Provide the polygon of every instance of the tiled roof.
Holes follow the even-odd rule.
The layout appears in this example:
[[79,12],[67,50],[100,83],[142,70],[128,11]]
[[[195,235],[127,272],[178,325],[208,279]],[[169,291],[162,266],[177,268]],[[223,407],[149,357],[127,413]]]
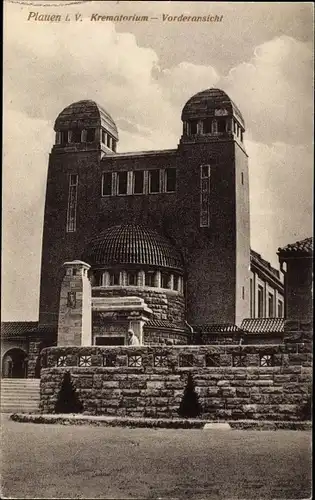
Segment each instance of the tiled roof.
[[183,265],[181,256],[171,242],[165,237],[154,230],[143,225],[133,224],[130,223],[113,226],[103,231],[94,238],[90,243],[82,259],[93,266],[104,266],[109,267],[117,265],[136,264],[177,269],[182,269]]
[[152,319],[151,320],[145,323],[144,328],[148,328],[146,327],[153,328],[162,328],[183,330],[186,328],[181,328],[166,320]]
[[239,329],[236,325],[232,324],[204,324],[202,325],[193,325],[194,330],[198,332],[205,333],[230,332],[237,332],[240,330]]
[[255,251],[251,249],[250,254],[251,262],[254,261],[258,262],[267,272],[271,273],[278,279],[280,278],[280,274],[279,270],[278,270],[271,266],[271,265],[267,260],[263,259],[261,255]]
[[237,117],[242,125],[244,126],[244,120],[239,109],[226,93],[219,89],[212,88],[199,92],[190,98],[185,105],[182,112],[182,120],[184,121],[191,118],[206,116],[213,113],[215,109],[225,109],[231,114]]
[[91,100],[81,100],[68,106],[60,113],[55,122],[55,131],[64,130],[68,130],[72,128],[76,128],[80,129],[92,127],[98,127],[102,126],[112,134],[118,140],[118,131],[115,122],[107,111],[95,102]]
[[38,322],[28,322],[23,321],[19,322],[1,322],[1,336],[4,337],[9,337],[24,336],[34,332],[34,330],[36,330],[38,326]]
[[305,254],[313,254],[313,237],[309,237],[291,244],[289,244],[282,248],[278,248],[278,250],[279,254],[286,253],[296,253],[300,252]]
[[283,332],[284,326],[284,318],[247,318],[242,321],[241,329],[248,333],[270,333]]

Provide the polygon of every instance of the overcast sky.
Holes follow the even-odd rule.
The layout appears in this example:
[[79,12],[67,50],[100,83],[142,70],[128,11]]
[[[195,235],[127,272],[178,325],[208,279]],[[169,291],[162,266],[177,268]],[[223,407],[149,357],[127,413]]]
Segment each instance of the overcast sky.
[[[212,87],[224,89],[241,110],[246,122],[245,144],[249,156],[251,223],[251,247],[277,267],[277,248],[312,235],[312,138],[313,100],[312,71],[313,7],[311,3],[119,2],[80,2],[76,5],[60,6],[53,0],[37,3],[55,4],[55,7],[27,5],[27,0],[10,0],[5,3],[4,36],[4,103],[2,287],[2,320],[38,320],[39,281],[43,216],[48,157],[54,140],[53,124],[60,111],[72,102],[83,99],[94,99],[106,108],[117,123],[120,136],[118,151],[176,148],[181,134],[181,110],[186,101],[196,92]],[[223,15],[222,23],[193,23],[163,22],[163,14],[176,15]],[[140,23],[125,22],[117,23],[90,21],[93,13],[104,15],[147,15],[158,19]],[[31,11],[40,14],[82,14],[82,21],[52,23],[26,20]]]

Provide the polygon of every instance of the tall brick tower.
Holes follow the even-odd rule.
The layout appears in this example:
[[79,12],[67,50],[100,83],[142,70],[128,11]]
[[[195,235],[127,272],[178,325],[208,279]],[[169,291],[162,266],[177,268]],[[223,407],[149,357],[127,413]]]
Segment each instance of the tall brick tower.
[[[92,101],[79,101],[62,110],[55,123],[56,141],[49,158],[43,241],[40,302],[40,326],[49,325],[57,329],[60,289],[64,274],[63,263],[81,259],[91,265],[92,299],[100,293],[126,296],[138,295],[146,297],[155,293],[167,295],[164,313],[171,322],[174,301],[185,304],[181,317],[194,324],[217,323],[240,323],[243,318],[249,316],[249,269],[250,261],[248,164],[243,139],[245,128],[241,113],[225,92],[217,89],[209,89],[195,95],[187,102],[182,111],[183,133],[177,149],[124,153],[116,152],[118,133],[114,122],[108,113]],[[176,267],[172,264],[174,255],[180,255],[181,265]],[[123,249],[128,243],[130,247],[128,253]],[[163,328],[172,328],[165,322]],[[113,241],[112,234],[119,235]]]

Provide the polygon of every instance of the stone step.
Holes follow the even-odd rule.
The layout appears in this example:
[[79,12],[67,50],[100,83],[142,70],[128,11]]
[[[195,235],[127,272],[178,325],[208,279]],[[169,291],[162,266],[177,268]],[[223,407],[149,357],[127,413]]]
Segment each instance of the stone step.
[[26,395],[24,394],[17,397],[16,394],[3,394],[2,392],[1,397],[1,401],[5,402],[6,401],[30,401],[38,401],[41,399],[40,398],[39,394],[28,394]]
[[40,394],[40,379],[10,379],[1,379],[1,411],[5,413],[13,413],[20,412],[24,413],[31,412],[36,412],[39,410]]

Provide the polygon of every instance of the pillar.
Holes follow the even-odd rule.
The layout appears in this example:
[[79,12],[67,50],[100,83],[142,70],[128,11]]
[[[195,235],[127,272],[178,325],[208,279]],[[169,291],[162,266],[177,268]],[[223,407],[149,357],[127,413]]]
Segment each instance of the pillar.
[[58,325],[58,346],[88,346],[92,345],[92,312],[91,285],[88,276],[89,265],[76,259],[75,261],[64,263],[65,271],[65,275],[61,285]]
[[145,286],[145,272],[142,270],[140,270],[137,275],[137,286],[141,287]]
[[154,287],[161,288],[161,273],[160,271],[156,271],[155,275],[154,276]]

